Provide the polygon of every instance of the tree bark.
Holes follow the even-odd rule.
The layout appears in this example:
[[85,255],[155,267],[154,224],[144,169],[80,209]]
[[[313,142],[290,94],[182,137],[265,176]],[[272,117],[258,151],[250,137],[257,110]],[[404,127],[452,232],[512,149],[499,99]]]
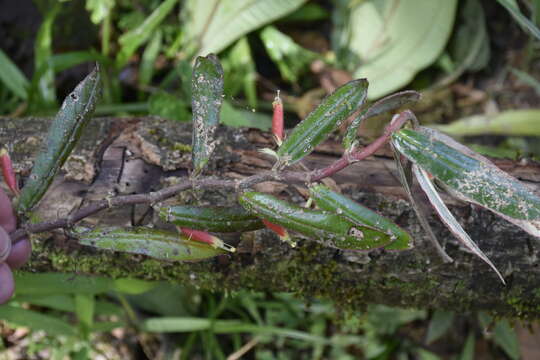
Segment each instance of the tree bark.
[[[304,298],[321,297],[332,299],[342,306],[358,310],[369,302],[406,307],[432,307],[463,311],[487,310],[497,314],[533,318],[540,316],[540,271],[538,258],[539,240],[486,210],[445,197],[452,211],[478,245],[502,272],[507,282],[505,287],[486,263],[463,249],[433,213],[430,221],[438,238],[454,261],[450,264],[442,262],[425,236],[398,182],[393,160],[387,148],[372,157],[349,167],[334,176],[328,183],[354,199],[390,218],[410,232],[416,241],[413,250],[398,252],[379,250],[363,253],[328,248],[310,239],[300,239],[298,248],[291,248],[267,230],[220,237],[238,248],[237,253],[197,263],[166,262],[130,254],[101,251],[80,245],[61,231],[33,235],[34,254],[24,271],[41,272],[53,271],[173,281],[213,290],[251,289],[261,291],[290,291]],[[62,217],[94,201],[123,194],[150,192],[171,184],[186,181],[191,165],[191,125],[154,118],[96,118],[91,122],[79,144],[37,209],[40,220],[51,220]],[[273,161],[256,150],[272,146],[270,135],[255,130],[220,128],[218,134],[220,140],[206,174],[220,178],[239,179],[270,169]],[[16,119],[0,118],[0,142],[10,150],[20,180],[28,175],[49,123],[49,119],[35,118]],[[108,209],[84,220],[85,225],[127,225],[152,223],[163,226],[153,215],[148,204]],[[179,194],[169,202],[221,205],[234,203],[236,196],[232,191],[217,190],[188,190]],[[540,165],[535,162],[494,161],[498,166],[526,183],[537,193],[540,189]],[[268,181],[255,186],[256,190],[270,192],[298,202],[303,201],[306,193],[306,183],[285,184]],[[324,144],[303,162],[310,169],[325,167],[341,155],[339,139]]]

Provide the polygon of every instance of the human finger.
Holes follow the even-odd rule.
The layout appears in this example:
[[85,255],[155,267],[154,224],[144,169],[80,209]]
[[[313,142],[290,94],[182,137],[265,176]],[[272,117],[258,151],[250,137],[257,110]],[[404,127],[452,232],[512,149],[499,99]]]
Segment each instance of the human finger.
[[27,262],[30,257],[31,253],[31,243],[29,239],[25,238],[12,245],[11,252],[7,258],[6,262],[12,269],[16,269],[21,267]]
[[12,296],[14,292],[14,281],[12,273],[10,267],[5,263],[0,264],[0,304],[7,302]]

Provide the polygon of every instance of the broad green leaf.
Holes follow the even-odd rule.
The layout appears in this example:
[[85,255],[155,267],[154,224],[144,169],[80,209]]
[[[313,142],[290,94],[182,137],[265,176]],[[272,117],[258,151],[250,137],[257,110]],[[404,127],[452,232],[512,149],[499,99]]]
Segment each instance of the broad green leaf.
[[214,134],[219,122],[220,110],[223,99],[223,70],[218,58],[215,55],[211,54],[206,57],[197,57],[192,76],[192,101],[193,123],[192,157],[193,165],[193,175],[199,174],[208,162],[215,147],[215,141]]
[[393,240],[391,244],[385,246],[385,250],[404,250],[414,247],[413,240],[409,234],[390,220],[346,197],[342,195],[332,191],[324,185],[315,185],[310,188],[310,195],[321,209],[335,213],[342,216],[359,225],[366,225],[378,230],[389,234]]
[[443,222],[459,241],[468,249],[489,265],[497,274],[503,283],[505,285],[505,281],[502,275],[496,267],[462,228],[446,206],[433,185],[429,178],[429,174],[424,170],[420,168],[417,164],[413,164],[413,172],[418,182],[422,189],[426,194],[430,202]]
[[307,71],[311,62],[319,56],[317,54],[306,49],[295,43],[293,39],[281,32],[273,26],[267,26],[260,31],[260,37],[270,58],[275,62],[283,78],[288,81],[294,84],[298,81],[299,76]]
[[210,53],[218,53],[246,34],[292,12],[301,6],[307,0],[209,0],[205,1],[191,0],[186,0],[182,12],[182,26],[185,30],[184,39],[184,45],[189,54],[204,55]]
[[506,8],[506,9],[519,24],[528,32],[532,35],[538,40],[540,40],[540,30],[533,22],[523,15],[518,6],[516,2],[511,0],[497,0],[499,4]]
[[21,214],[26,214],[40,201],[60,169],[71,153],[92,115],[101,90],[99,68],[96,68],[67,96],[50,127],[42,148],[35,161],[32,171],[23,188],[17,204],[17,211]]
[[27,99],[28,95],[27,90],[28,92],[29,82],[26,77],[0,48],[0,81],[11,91],[17,96],[22,99]]
[[520,355],[519,342],[515,331],[509,324],[508,320],[503,319],[497,322],[493,331],[493,341],[502,348],[509,357],[513,360],[520,360]]
[[314,148],[327,138],[345,120],[359,110],[366,100],[368,89],[368,82],[365,78],[351,81],[337,89],[323,100],[320,105],[298,124],[286,138],[277,151],[281,165],[287,165],[294,164],[312,152]]
[[225,253],[223,249],[216,248],[204,243],[190,240],[184,236],[172,232],[142,227],[136,227],[134,228],[97,228],[88,232],[81,232],[77,235],[81,244],[98,248],[110,250],[144,255],[158,259],[173,261],[196,261],[214,257]]
[[528,109],[524,110],[512,110],[506,111],[493,115],[476,115],[460,119],[447,125],[440,125],[433,127],[439,130],[452,135],[457,135],[470,136],[484,134],[511,135],[514,136],[540,136],[540,109]]
[[230,207],[202,206],[166,206],[154,209],[159,212],[159,217],[163,220],[181,227],[214,232],[241,232],[255,230],[265,228],[260,219],[248,212],[240,206]]
[[154,33],[157,27],[172,10],[176,4],[178,0],[165,0],[148,16],[142,24],[126,33],[125,33],[118,39],[121,46],[120,52],[118,53],[117,60],[118,66],[123,66],[141,45],[147,41]]
[[233,107],[228,101],[224,101],[221,108],[220,117],[220,121],[221,123],[231,127],[239,127],[256,128],[265,131],[269,130],[271,127],[272,120],[270,116],[260,113],[247,110],[244,110]]
[[440,310],[436,310],[433,314],[428,327],[425,343],[430,344],[438,339],[446,333],[450,328],[452,326],[455,315],[454,312]]
[[146,292],[152,289],[160,283],[157,282],[149,281],[133,278],[125,278],[119,279],[114,280],[114,289],[121,293],[133,295],[137,294],[141,294]]
[[362,122],[372,117],[377,116],[383,113],[395,110],[406,104],[413,102],[417,102],[421,97],[420,93],[412,90],[407,90],[387,96],[379,100],[364,110],[351,122],[343,139],[343,146],[348,150],[352,149],[355,145],[358,130]]
[[389,244],[392,240],[390,235],[363,225],[358,225],[339,215],[324,211],[307,209],[278,199],[271,195],[254,192],[246,192],[239,197],[239,203],[249,211],[264,219],[288,229],[293,230],[317,240],[323,241],[324,244],[335,248],[362,251],[375,249]]
[[191,120],[191,115],[188,110],[188,104],[181,98],[172,94],[167,93],[163,91],[157,91],[150,96],[148,103],[148,112],[153,115],[176,121],[186,122]]
[[535,236],[540,236],[540,198],[524,185],[495,166],[488,160],[473,152],[469,149],[446,136],[428,128],[422,128],[422,133],[404,129],[392,134],[393,143],[403,155],[439,180],[445,187],[455,195],[467,201],[477,204],[490,210]]
[[80,275],[56,273],[42,273],[38,274],[22,272],[16,272],[14,276],[17,285],[16,292],[17,295],[31,295],[35,296],[69,294],[97,294],[106,292],[112,290],[113,284],[113,280],[108,278],[84,276]]
[[46,331],[48,335],[55,336],[73,336],[77,334],[76,329],[68,323],[56,317],[25,309],[18,307],[7,305],[2,305],[0,308],[0,318],[5,321],[21,326],[29,327],[33,330],[42,330]]
[[336,30],[333,36],[333,45],[338,58],[352,70],[355,78],[367,78],[371,84],[369,95],[370,99],[378,98],[398,89],[412,80],[416,73],[432,64],[442,52],[452,31],[457,4],[457,0],[381,0],[356,2],[352,4],[347,0],[338,1],[334,19]]

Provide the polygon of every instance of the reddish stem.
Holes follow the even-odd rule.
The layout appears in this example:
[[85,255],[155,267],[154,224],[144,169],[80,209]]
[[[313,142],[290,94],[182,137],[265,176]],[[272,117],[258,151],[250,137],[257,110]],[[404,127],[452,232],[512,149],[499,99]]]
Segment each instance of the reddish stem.
[[1,148],[0,151],[0,165],[4,179],[8,187],[15,195],[19,195],[20,192],[18,186],[15,173],[13,169],[12,161],[11,160],[9,154],[5,148]]
[[413,113],[409,110],[405,110],[393,118],[390,124],[386,126],[383,135],[361,150],[352,152],[345,152],[342,158],[341,158],[325,168],[321,169],[315,171],[310,178],[310,181],[317,181],[332,175],[353,163],[364,159],[372,155],[389,141],[392,133],[398,130],[408,121],[413,121],[416,119]]

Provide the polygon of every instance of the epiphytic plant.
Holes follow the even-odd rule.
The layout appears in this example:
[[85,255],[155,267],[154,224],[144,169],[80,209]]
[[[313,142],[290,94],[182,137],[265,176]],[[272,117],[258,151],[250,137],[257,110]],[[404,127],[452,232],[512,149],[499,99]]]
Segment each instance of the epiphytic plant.
[[[362,149],[358,146],[357,133],[362,121],[419,99],[420,95],[413,91],[405,91],[383,98],[369,107],[363,107],[367,95],[368,83],[365,79],[354,80],[342,86],[329,96],[284,138],[283,131],[283,110],[279,94],[274,103],[273,131],[278,145],[278,150],[262,149],[277,159],[273,170],[240,180],[220,179],[202,176],[215,146],[214,133],[219,121],[219,111],[223,95],[223,71],[216,56],[197,58],[192,78],[193,132],[193,169],[190,180],[147,194],[123,195],[97,201],[63,219],[27,225],[11,234],[13,242],[28,233],[68,227],[90,215],[107,208],[140,203],[152,204],[161,219],[176,226],[179,233],[143,227],[121,228],[77,228],[70,233],[82,244],[115,251],[137,253],[164,260],[195,261],[234,251],[232,247],[210,233],[245,232],[267,227],[277,233],[281,239],[295,245],[288,233],[288,229],[331,247],[349,250],[368,251],[378,248],[389,250],[404,250],[413,248],[413,239],[408,233],[390,220],[317,182],[369,156],[389,141],[394,149],[400,177],[421,223],[444,259],[451,261],[436,240],[424,214],[414,200],[410,187],[413,173],[441,218],[457,238],[470,250],[491,266],[504,281],[497,269],[465,232],[449,212],[433,186],[433,181],[452,194],[460,198],[487,208],[536,236],[540,236],[540,199],[519,182],[492,165],[489,161],[438,132],[418,126],[414,114],[407,110],[396,115],[377,140]],[[67,98],[52,124],[42,152],[16,203],[19,214],[24,220],[28,218],[73,148],[90,116],[99,92],[99,73],[97,68]],[[345,151],[342,157],[327,167],[310,171],[295,171],[285,169],[299,162],[332,133],[343,121],[354,116],[343,139]],[[239,204],[231,207],[216,207],[185,205],[164,205],[160,202],[182,191],[193,189],[221,188],[237,191]],[[255,184],[269,180],[288,182],[304,182],[309,185],[310,199],[305,207],[253,190]],[[18,191],[9,166],[2,162],[4,177],[16,195]],[[408,122],[413,122],[413,129],[400,129]],[[319,209],[311,209],[312,200]],[[7,158],[2,150],[2,160]]]

